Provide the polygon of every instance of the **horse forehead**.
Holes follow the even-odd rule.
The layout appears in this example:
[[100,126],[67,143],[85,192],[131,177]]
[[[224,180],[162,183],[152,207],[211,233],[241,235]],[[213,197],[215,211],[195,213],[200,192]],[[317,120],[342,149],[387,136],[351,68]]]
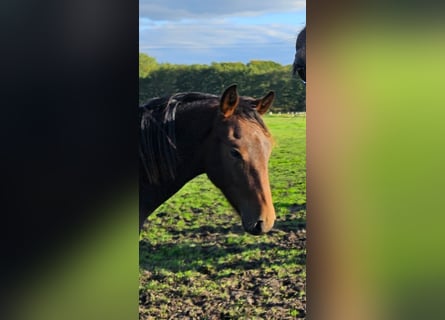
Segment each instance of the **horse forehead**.
[[[268,145],[271,139],[264,129],[261,125],[252,121],[241,119],[233,123],[233,124],[229,129],[229,135],[231,139],[237,140],[241,142],[245,142],[251,147],[263,146],[264,144]],[[248,143],[253,141],[257,143]],[[257,142],[263,142],[260,144]]]

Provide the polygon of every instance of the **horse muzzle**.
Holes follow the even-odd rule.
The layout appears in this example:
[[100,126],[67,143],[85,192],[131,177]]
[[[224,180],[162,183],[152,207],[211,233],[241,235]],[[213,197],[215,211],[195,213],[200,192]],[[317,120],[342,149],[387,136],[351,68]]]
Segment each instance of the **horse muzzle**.
[[253,235],[261,235],[266,233],[269,232],[272,228],[274,224],[274,219],[266,219],[264,220],[259,220],[253,223],[248,223],[243,220],[243,226],[245,230],[249,233]]

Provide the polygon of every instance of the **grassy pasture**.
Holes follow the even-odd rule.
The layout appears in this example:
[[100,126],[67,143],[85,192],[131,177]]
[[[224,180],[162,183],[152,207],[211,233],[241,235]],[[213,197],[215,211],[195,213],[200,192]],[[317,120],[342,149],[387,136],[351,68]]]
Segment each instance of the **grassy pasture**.
[[274,138],[275,144],[269,165],[272,194],[277,215],[277,221],[273,230],[267,235],[257,237],[244,233],[239,217],[229,205],[218,189],[212,185],[205,175],[197,177],[155,211],[149,218],[140,236],[140,266],[139,311],[140,319],[292,319],[305,317],[306,303],[305,287],[306,231],[306,120],[304,116],[269,115],[264,118]]

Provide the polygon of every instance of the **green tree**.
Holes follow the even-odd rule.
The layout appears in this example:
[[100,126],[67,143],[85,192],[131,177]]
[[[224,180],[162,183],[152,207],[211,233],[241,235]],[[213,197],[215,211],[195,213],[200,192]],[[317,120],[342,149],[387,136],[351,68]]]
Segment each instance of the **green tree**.
[[141,104],[153,97],[167,95],[178,92],[187,92],[191,91],[215,94],[219,95],[225,88],[234,83],[238,84],[240,94],[246,96],[261,97],[271,90],[276,91],[276,99],[271,111],[291,112],[305,110],[306,93],[304,84],[296,77],[292,76],[291,65],[284,66],[272,61],[250,61],[247,65],[239,62],[218,63],[214,62],[210,65],[203,65],[197,64],[191,65],[157,64],[154,59],[145,55],[140,61],[146,69],[140,71],[139,87],[140,91],[139,100]]
[[139,76],[140,78],[144,78],[148,76],[151,72],[159,68],[159,66],[155,58],[151,57],[146,54],[142,53],[139,53]]

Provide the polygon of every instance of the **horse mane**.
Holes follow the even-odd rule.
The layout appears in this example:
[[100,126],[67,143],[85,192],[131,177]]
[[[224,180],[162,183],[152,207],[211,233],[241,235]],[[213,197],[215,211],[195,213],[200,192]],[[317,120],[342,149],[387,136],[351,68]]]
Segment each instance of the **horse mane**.
[[177,154],[175,125],[176,117],[179,108],[183,109],[192,105],[201,104],[212,98],[216,100],[218,97],[214,95],[191,92],[189,93],[179,93],[169,96],[152,98],[144,105],[139,108],[140,136],[140,158],[147,177],[150,184],[159,184],[163,181],[173,180],[176,175],[176,167],[178,159]]
[[[178,159],[176,141],[175,123],[177,113],[192,107],[196,107],[211,104],[215,105],[219,104],[220,97],[215,95],[196,92],[190,92],[188,93],[179,93],[169,96],[152,98],[145,104],[139,107],[140,139],[139,148],[141,165],[144,169],[147,177],[150,184],[161,184],[162,182],[174,180],[176,176],[176,170]],[[233,115],[252,122],[258,123],[267,135],[270,135],[268,130],[261,117],[254,107],[258,101],[249,97],[240,97],[240,103]]]

